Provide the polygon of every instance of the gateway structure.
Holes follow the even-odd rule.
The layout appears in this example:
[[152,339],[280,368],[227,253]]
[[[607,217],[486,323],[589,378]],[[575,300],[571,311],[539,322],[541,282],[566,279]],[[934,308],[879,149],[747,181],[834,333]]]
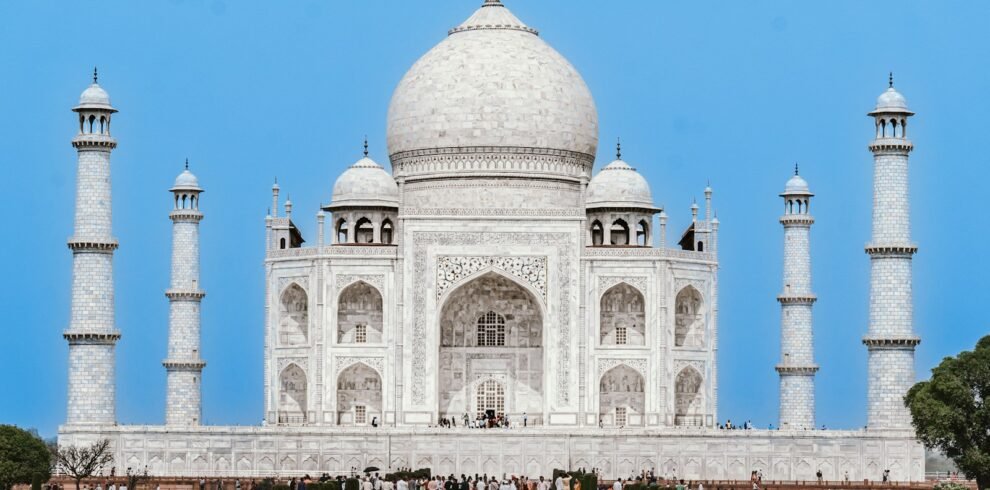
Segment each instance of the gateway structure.
[[[165,426],[120,426],[114,416],[114,345],[121,337],[114,324],[110,198],[111,115],[116,111],[95,79],[74,110],[79,113],[79,172],[75,233],[69,243],[74,255],[72,320],[65,334],[70,350],[68,419],[60,431],[61,444],[80,444],[106,436],[114,442],[117,465],[164,475],[300,475],[363,468],[431,467],[437,473],[548,475],[553,468],[599,467],[605,477],[627,476],[644,468],[688,478],[743,479],[759,468],[770,479],[811,479],[819,469],[828,478],[878,479],[886,468],[896,480],[922,479],[924,455],[899,400],[913,380],[913,347],[918,343],[911,326],[910,259],[915,249],[908,234],[906,104],[891,85],[876,106],[874,238],[868,248],[874,269],[870,333],[870,426],[860,431],[814,430],[814,375],[809,244],[811,191],[800,175],[788,181],[784,193],[785,269],[782,293],[781,429],[725,432],[717,428],[718,219],[712,215],[712,189],[704,188],[704,209],[691,205],[691,226],[668,238],[665,212],[655,206],[648,182],[620,157],[593,173],[598,141],[597,112],[590,92],[573,66],[497,0],[488,1],[415,64],[398,85],[389,108],[387,138],[392,174],[365,155],[335,181],[330,204],[316,210],[317,235],[307,247],[287,201],[282,205],[276,184],[267,230],[263,425],[256,427],[201,426],[200,306],[205,294],[199,282],[200,183],[186,167],[171,189],[174,227],[169,344],[165,362],[168,386]],[[488,414],[509,417],[514,430],[463,430],[464,422]],[[455,419],[459,430],[431,428],[442,418]]]

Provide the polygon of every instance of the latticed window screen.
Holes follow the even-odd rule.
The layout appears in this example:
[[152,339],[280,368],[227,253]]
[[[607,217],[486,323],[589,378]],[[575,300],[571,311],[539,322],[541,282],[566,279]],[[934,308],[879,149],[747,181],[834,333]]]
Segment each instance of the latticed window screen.
[[367,325],[362,324],[358,324],[355,328],[355,343],[367,343]]
[[617,407],[615,414],[615,424],[618,426],[625,426],[627,422],[627,407]]
[[478,337],[477,346],[505,346],[505,321],[504,317],[492,311],[489,311],[478,319],[477,327]]
[[363,424],[367,423],[367,415],[366,406],[362,405],[356,405],[355,408],[355,424]]
[[618,326],[616,329],[616,345],[623,345],[627,344],[627,328],[624,326]]
[[477,392],[477,411],[478,415],[486,415],[486,410],[494,410],[496,415],[504,415],[505,409],[505,395],[503,385],[492,378],[478,385]]

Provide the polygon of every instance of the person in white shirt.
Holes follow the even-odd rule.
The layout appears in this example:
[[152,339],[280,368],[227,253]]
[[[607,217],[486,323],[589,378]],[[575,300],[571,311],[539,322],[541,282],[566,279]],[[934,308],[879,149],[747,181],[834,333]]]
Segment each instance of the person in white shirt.
[[401,479],[399,479],[396,484],[396,489],[399,490],[408,490],[408,485],[405,480]]
[[612,489],[615,490],[622,490],[623,486],[621,477],[613,483]]
[[565,490],[564,482],[562,477],[558,475],[557,479],[555,480],[554,485],[556,490]]

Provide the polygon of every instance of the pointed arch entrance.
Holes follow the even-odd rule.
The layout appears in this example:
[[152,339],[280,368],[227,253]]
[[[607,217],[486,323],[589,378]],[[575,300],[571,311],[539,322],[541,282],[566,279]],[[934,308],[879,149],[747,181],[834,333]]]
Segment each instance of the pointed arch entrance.
[[374,422],[380,424],[382,420],[382,383],[380,374],[374,369],[364,363],[358,362],[341,371],[337,379],[337,419],[338,425],[370,425]]
[[475,419],[479,410],[495,410],[496,414],[504,413],[513,420],[520,421],[524,412],[530,425],[541,423],[544,406],[544,309],[534,292],[512,279],[493,270],[479,274],[445,295],[438,316],[439,331],[438,407],[439,417],[455,418],[460,422],[465,414]]

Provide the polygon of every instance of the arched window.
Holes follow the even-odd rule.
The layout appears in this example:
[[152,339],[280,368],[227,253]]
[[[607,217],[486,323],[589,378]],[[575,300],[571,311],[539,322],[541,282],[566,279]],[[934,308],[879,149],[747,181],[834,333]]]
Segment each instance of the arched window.
[[383,299],[381,293],[374,287],[362,281],[358,281],[342,290],[338,299],[337,317],[338,343],[344,344],[355,343],[381,343],[383,328]]
[[385,219],[381,227],[381,243],[386,244],[392,244],[393,240],[393,226],[390,220]]
[[373,243],[374,229],[370,220],[366,218],[362,218],[357,221],[355,231],[355,239],[356,243]]
[[599,380],[599,418],[603,425],[620,427],[630,425],[642,425],[645,405],[645,379],[639,372],[623,364],[621,364],[605,372]]
[[279,398],[277,423],[282,424],[301,424],[306,422],[307,402],[307,381],[305,372],[296,364],[290,364],[281,373],[279,379]]
[[600,301],[600,341],[602,345],[645,345],[645,300],[640,291],[625,283],[620,283],[605,292]]
[[677,375],[675,385],[675,425],[682,426],[699,426],[703,425],[702,399],[701,394],[702,377],[698,371],[689,365]]
[[592,246],[602,246],[604,242],[604,235],[602,226],[599,221],[595,220],[592,224],[591,228],[591,232]]
[[697,244],[697,246],[696,250],[699,252],[704,252],[704,243],[701,241],[700,240]]
[[286,240],[284,237],[280,239],[280,249],[285,249],[286,247]]
[[348,224],[345,219],[341,219],[338,223],[337,228],[337,240],[336,240],[338,244],[343,244],[348,242]]
[[282,294],[280,303],[279,340],[282,345],[297,345],[306,343],[308,336],[308,298],[306,292],[294,282],[284,290]]
[[701,293],[691,286],[687,286],[677,294],[675,302],[675,347],[699,347],[704,345],[705,316],[703,309],[703,301]]
[[376,370],[363,363],[359,362],[345,369],[338,375],[337,386],[337,425],[364,425],[376,418],[381,419],[382,403],[383,397],[381,376]]
[[505,318],[497,313],[490,311],[480,317],[477,322],[477,346],[505,346]]
[[93,133],[94,131],[95,116],[90,114],[89,119],[89,133]]
[[647,246],[648,240],[649,227],[645,220],[641,220],[637,225],[636,229],[637,241],[637,246]]
[[610,234],[611,245],[629,245],[629,226],[623,219],[619,219],[612,223]]
[[492,410],[496,417],[505,414],[505,391],[503,385],[494,379],[489,379],[479,384],[476,389],[476,412],[477,416],[487,416],[487,411]]

